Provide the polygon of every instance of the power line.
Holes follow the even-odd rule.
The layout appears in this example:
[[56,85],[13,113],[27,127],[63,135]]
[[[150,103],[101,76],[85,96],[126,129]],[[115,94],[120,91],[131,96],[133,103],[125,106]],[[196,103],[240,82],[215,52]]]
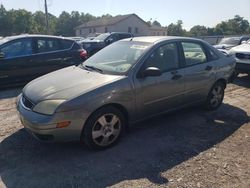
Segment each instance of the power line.
[[48,15],[47,1],[48,0],[45,0],[45,17],[46,29],[47,35],[49,32],[49,28]]

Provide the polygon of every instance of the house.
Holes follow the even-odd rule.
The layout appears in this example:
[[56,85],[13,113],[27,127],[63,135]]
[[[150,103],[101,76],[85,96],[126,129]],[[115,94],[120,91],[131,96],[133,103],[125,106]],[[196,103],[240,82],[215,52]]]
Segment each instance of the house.
[[76,36],[83,37],[95,36],[96,34],[110,32],[127,32],[131,33],[135,36],[140,36],[157,35],[161,36],[163,35],[167,35],[167,28],[165,27],[153,26],[150,25],[138,16],[135,14],[129,14],[127,15],[120,15],[113,17],[106,17],[97,19],[83,24],[75,28],[76,32]]
[[155,26],[151,26],[150,29],[150,34],[148,35],[157,36],[166,36],[167,34],[167,28],[165,27]]

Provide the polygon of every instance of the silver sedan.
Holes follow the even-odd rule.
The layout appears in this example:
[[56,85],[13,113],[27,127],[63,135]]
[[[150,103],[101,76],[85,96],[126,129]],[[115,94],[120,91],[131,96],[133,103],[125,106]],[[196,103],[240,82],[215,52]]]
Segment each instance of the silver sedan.
[[235,62],[233,58],[224,55],[203,41],[195,39],[178,37],[137,37],[123,40],[110,45],[97,53],[79,66],[68,67],[51,73],[34,80],[25,86],[22,93],[18,98],[17,105],[21,120],[25,128],[38,139],[44,141],[66,141],[79,140],[91,148],[100,149],[111,146],[118,141],[127,126],[150,117],[195,104],[203,104],[208,110],[215,110],[220,106],[223,100],[225,87],[230,76],[234,70]]

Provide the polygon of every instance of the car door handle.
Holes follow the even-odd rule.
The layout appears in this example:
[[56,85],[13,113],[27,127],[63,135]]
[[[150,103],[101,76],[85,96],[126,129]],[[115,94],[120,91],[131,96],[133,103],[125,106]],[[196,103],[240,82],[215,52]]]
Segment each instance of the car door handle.
[[178,75],[178,71],[174,71],[170,73],[174,76],[170,79],[174,80],[177,80],[181,78],[183,76],[179,74]]
[[183,77],[181,76],[183,75],[179,75],[177,74],[173,76],[172,79],[173,80],[177,80]]
[[205,70],[209,71],[212,70],[213,67],[211,66],[206,66]]

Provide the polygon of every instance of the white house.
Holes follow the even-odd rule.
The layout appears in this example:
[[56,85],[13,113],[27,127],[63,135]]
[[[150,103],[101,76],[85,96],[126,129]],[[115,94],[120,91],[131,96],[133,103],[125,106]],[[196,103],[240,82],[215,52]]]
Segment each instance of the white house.
[[114,17],[110,17],[100,18],[83,24],[75,28],[76,32],[76,36],[85,37],[91,36],[95,36],[96,34],[110,32],[128,32],[134,34],[134,36],[140,36],[157,35],[162,36],[167,35],[167,28],[165,27],[151,26],[146,22],[138,16],[135,14],[129,14],[127,15],[119,15]]

